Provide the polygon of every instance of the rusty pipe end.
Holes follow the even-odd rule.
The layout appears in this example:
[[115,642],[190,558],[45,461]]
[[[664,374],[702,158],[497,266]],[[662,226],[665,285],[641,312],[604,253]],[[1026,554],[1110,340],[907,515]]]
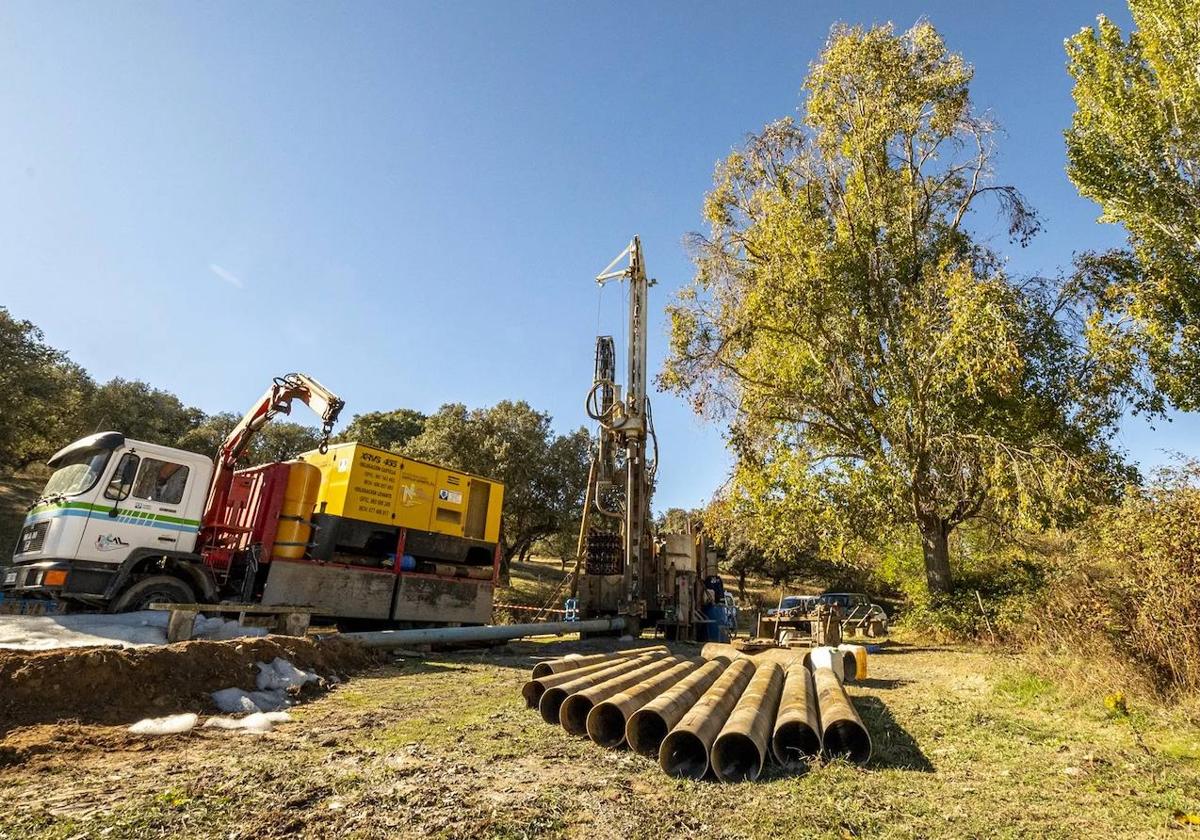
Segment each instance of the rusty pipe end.
[[603,747],[613,749],[620,747],[626,738],[626,719],[619,707],[609,702],[603,702],[593,707],[587,718],[587,734],[594,742]]
[[774,733],[771,745],[772,753],[777,761],[787,769],[795,769],[803,765],[807,759],[819,755],[821,748],[820,736],[808,724],[801,721],[792,721],[781,724]]
[[825,729],[822,740],[823,752],[832,757],[843,757],[856,764],[865,765],[870,759],[872,752],[871,740],[865,727],[856,721],[849,719],[840,719],[831,722]]
[[559,712],[559,722],[568,733],[579,736],[587,737],[587,719],[594,705],[593,701],[580,692],[569,696],[562,702]]
[[630,716],[625,729],[625,737],[631,749],[639,754],[652,759],[658,756],[660,748],[668,733],[668,726],[660,714],[650,710],[641,709]]
[[539,701],[538,708],[542,717],[547,723],[558,724],[559,720],[560,709],[567,696],[566,692],[560,687],[552,687],[543,692]]
[[708,772],[709,764],[708,751],[702,739],[692,732],[677,729],[668,734],[662,743],[659,752],[659,762],[661,767],[668,775],[696,780],[702,780]]
[[760,775],[765,757],[759,753],[758,747],[748,735],[736,732],[721,734],[713,745],[711,760],[714,772],[721,781],[729,782],[754,781]]
[[537,708],[542,695],[545,690],[536,678],[526,682],[521,689],[522,695],[528,708]]
[[540,678],[552,675],[554,671],[553,668],[549,662],[539,662],[532,668],[532,679],[536,680]]

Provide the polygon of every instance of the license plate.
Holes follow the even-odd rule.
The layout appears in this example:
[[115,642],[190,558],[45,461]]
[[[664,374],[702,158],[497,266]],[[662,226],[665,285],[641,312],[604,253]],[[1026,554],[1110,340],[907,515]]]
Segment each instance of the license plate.
[[7,585],[15,584],[17,579],[17,571],[11,571],[6,574],[4,580],[4,584]]

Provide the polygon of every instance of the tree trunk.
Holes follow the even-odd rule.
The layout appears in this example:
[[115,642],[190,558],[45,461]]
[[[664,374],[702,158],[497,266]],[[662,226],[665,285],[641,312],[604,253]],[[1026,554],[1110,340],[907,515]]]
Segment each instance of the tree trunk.
[[512,556],[516,546],[511,546],[501,541],[499,578],[501,586],[508,586],[510,583],[510,569]]
[[935,515],[918,515],[918,528],[921,537],[928,591],[932,594],[946,594],[952,590],[952,583],[949,554],[948,537],[951,530],[944,519]]

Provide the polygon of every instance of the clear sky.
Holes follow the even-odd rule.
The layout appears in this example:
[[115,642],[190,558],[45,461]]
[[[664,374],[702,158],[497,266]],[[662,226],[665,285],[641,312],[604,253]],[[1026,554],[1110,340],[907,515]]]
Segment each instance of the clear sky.
[[[1072,111],[1062,40],[1104,13],[1128,26],[1124,2],[725,3],[441,2],[78,3],[10,0],[0,5],[0,304],[44,327],[47,338],[100,378],[143,378],[208,411],[245,409],[274,374],[306,370],[346,398],[349,413],[405,406],[430,411],[451,400],[475,406],[518,397],[552,413],[560,430],[582,424],[596,329],[622,337],[621,294],[612,286],[600,294],[591,278],[638,232],[652,277],[651,367],[658,370],[666,344],[663,304],[691,275],[681,238],[701,226],[700,205],[716,161],[763,123],[796,112],[802,78],[835,20],[908,26],[925,15],[976,68],[973,98],[1005,127],[997,176],[1022,188],[1045,217],[1046,231],[1024,252],[1004,246],[1017,272],[1056,272],[1075,251],[1120,243],[1120,231],[1094,224],[1097,211],[1066,181],[1061,133]],[[657,507],[701,505],[722,481],[728,466],[720,435],[671,395],[656,395],[655,412],[663,452]],[[1144,467],[1161,462],[1164,448],[1200,455],[1194,415],[1152,430],[1131,419],[1118,440]]]

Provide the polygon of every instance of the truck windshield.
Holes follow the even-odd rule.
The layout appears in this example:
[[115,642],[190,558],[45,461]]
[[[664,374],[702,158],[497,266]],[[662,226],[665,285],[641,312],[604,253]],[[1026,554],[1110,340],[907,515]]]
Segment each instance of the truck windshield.
[[88,491],[96,484],[110,456],[111,450],[96,448],[72,453],[64,458],[50,477],[42,493],[42,498],[57,495],[75,495]]

